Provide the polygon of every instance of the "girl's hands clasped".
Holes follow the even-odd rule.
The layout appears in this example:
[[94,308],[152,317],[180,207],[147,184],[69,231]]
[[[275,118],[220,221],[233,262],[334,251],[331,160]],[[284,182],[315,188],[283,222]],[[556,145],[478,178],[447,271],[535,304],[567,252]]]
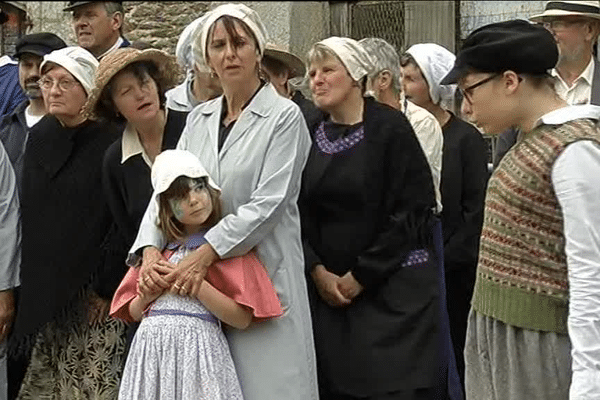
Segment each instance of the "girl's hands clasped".
[[220,258],[209,243],[205,243],[182,259],[174,270],[165,276],[165,280],[173,282],[170,289],[174,293],[184,296],[188,295],[195,297],[199,291],[207,271],[208,267]]
[[150,246],[143,249],[143,259],[138,282],[140,293],[151,294],[160,293],[171,288],[172,282],[169,277],[169,274],[175,269],[174,265],[165,260],[160,251],[154,247]]

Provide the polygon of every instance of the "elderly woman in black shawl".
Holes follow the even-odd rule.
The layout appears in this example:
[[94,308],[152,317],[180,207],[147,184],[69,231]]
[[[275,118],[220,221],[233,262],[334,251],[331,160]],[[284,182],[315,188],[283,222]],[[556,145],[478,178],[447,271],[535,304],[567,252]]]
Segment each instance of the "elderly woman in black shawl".
[[13,351],[31,351],[31,358],[19,395],[19,399],[59,398],[63,399],[86,398],[103,399],[116,397],[124,343],[124,324],[107,318],[108,305],[114,289],[106,285],[107,268],[115,265],[104,245],[112,219],[102,191],[101,180],[102,158],[106,149],[117,137],[117,131],[105,123],[89,120],[81,111],[93,86],[94,74],[98,63],[91,53],[79,47],[68,47],[46,55],[42,63],[40,85],[48,113],[31,131],[25,154],[23,175],[21,292],[11,346]]

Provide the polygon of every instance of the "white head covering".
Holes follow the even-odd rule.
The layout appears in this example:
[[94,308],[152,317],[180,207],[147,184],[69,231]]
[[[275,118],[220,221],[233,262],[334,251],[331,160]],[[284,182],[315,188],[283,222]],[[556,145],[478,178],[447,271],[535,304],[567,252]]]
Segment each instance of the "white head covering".
[[446,76],[453,67],[456,58],[455,55],[440,45],[432,43],[425,43],[411,46],[407,51],[415,60],[428,84],[430,96],[434,104],[439,104],[446,109],[452,109],[454,94],[457,85],[440,85],[441,80]]
[[151,170],[151,180],[154,190],[157,195],[166,191],[175,180],[180,176],[186,176],[190,178],[196,178],[207,177],[208,184],[217,191],[222,191],[211,178],[208,173],[199,160],[194,154],[186,150],[173,149],[171,150],[165,150],[156,157]]
[[76,78],[81,84],[89,96],[94,86],[94,80],[96,71],[99,64],[98,60],[88,51],[81,47],[77,46],[72,46],[56,50],[44,56],[40,67],[40,71],[44,69],[45,63],[52,62],[64,68]]
[[175,53],[178,63],[186,70],[192,70],[195,62],[200,67],[208,68],[204,64],[204,59],[201,53],[201,49],[195,49],[194,43],[198,40],[205,22],[207,20],[209,13],[205,13],[204,15],[196,19],[187,26],[181,33],[176,46]]
[[350,38],[333,36],[316,43],[326,47],[338,56],[354,80],[358,81],[366,75],[370,73],[374,67],[374,63],[370,56],[356,40]]
[[268,38],[268,33],[257,12],[243,4],[236,4],[229,3],[220,6],[209,12],[206,20],[204,23],[200,40],[200,46],[205,63],[208,64],[206,48],[207,49],[208,33],[213,24],[221,17],[227,15],[238,19],[244,22],[249,28],[257,39],[260,55],[264,54],[265,44]]

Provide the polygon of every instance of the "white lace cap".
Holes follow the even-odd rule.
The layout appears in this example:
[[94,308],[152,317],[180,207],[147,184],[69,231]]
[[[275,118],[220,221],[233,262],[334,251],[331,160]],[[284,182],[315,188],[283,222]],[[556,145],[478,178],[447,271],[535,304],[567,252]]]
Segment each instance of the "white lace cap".
[[98,60],[87,50],[78,46],[70,46],[52,52],[44,56],[40,68],[40,72],[48,62],[52,62],[64,68],[76,78],[82,85],[88,96],[94,87],[95,74],[99,64]]
[[374,67],[374,63],[369,55],[359,43],[354,39],[343,37],[332,36],[317,43],[328,48],[338,56],[348,71],[352,78],[356,81],[360,81],[364,76],[369,74]]
[[440,85],[441,80],[448,74],[453,67],[456,58],[455,55],[445,48],[437,44],[431,43],[424,43],[411,46],[406,52],[411,55],[418,65],[424,77],[428,84],[430,96],[434,104],[441,104],[444,109],[452,109],[452,106],[456,85]]
[[156,157],[151,170],[151,181],[156,194],[160,194],[167,190],[172,183],[180,176],[186,176],[190,178],[196,178],[207,177],[208,183],[211,187],[220,192],[221,190],[212,179],[197,157],[192,153],[186,150],[173,149],[171,150],[165,150]]
[[260,55],[264,55],[265,44],[268,38],[268,33],[257,12],[243,4],[238,4],[228,3],[220,6],[209,12],[208,17],[203,26],[200,42],[202,54],[205,62],[208,64],[206,48],[207,49],[208,33],[213,24],[221,17],[227,15],[239,19],[247,25],[253,33],[257,40],[259,49]]

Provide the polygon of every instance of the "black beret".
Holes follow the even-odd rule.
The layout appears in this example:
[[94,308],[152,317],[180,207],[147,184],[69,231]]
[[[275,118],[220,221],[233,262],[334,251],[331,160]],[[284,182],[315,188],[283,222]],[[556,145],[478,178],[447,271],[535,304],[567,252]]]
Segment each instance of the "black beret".
[[[67,2],[69,3],[67,7],[62,10],[64,11],[72,11],[77,7],[90,3],[94,3],[96,1],[71,1]],[[122,1],[118,1],[114,2],[117,3],[122,4]]]
[[35,33],[23,36],[17,40],[15,47],[15,52],[14,57],[17,59],[25,53],[31,53],[42,57],[52,51],[67,47],[66,43],[59,37],[53,33],[45,32]]
[[552,34],[542,26],[533,24],[524,20],[512,20],[503,22],[486,25],[472,32],[465,40],[457,56],[453,69],[442,79],[441,84],[454,84],[470,70],[501,73],[508,70],[518,73],[526,73],[534,75],[541,75],[554,68],[558,60],[558,47]]

